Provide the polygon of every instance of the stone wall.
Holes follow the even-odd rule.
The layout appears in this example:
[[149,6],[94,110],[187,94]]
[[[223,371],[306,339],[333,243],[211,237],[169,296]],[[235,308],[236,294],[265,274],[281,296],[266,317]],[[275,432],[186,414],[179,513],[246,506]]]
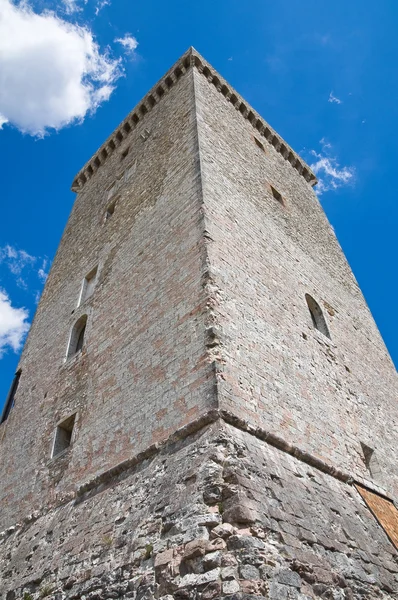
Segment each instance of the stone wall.
[[[386,490],[397,498],[398,482],[395,459],[398,436],[396,371],[350,268],[311,186],[285,158],[239,113],[240,103],[234,105],[202,74],[194,70],[206,225],[206,238],[213,288],[213,317],[218,359],[220,407],[243,417],[337,467]],[[330,330],[331,340],[314,328],[305,298],[309,293],[321,306]],[[373,448],[378,467],[371,473],[367,470],[361,443]],[[282,194],[282,203],[273,197],[270,185]]]
[[[247,109],[195,53],[189,54],[173,80],[166,76],[163,92],[153,91],[151,110],[139,108],[140,118],[128,132],[124,126],[105,143],[115,147],[95,172],[92,167],[106,146],[83,168],[90,178],[74,180],[79,193],[63,237],[20,362],[22,372],[14,409],[0,428],[0,526],[0,590],[6,600],[105,600],[109,598],[204,600],[228,597],[234,600],[257,598],[309,600],[318,597],[336,600],[397,598],[397,566],[395,550],[351,483],[353,478],[396,495],[398,482],[394,461],[397,436],[396,373],[355,280],[310,185],[311,174],[272,131],[272,144],[254,126]],[[71,446],[51,459],[56,424],[76,412]],[[314,329],[304,297],[307,292],[320,303],[329,325],[331,340]],[[88,315],[83,350],[65,361],[70,331],[81,316]],[[97,266],[97,277],[92,295],[78,306],[83,279]],[[375,449],[378,470],[367,471],[361,443]],[[274,198],[271,185],[283,196]]]
[[[189,70],[163,97],[139,125],[125,139],[79,193],[61,241],[20,362],[22,373],[15,406],[6,422],[0,426],[0,527],[7,526],[43,505],[67,498],[82,482],[139,453],[214,406],[214,372],[207,358],[204,333],[206,300],[202,278],[204,266],[203,224],[196,121],[192,74]],[[56,423],[77,411],[72,447],[56,459],[50,459]],[[74,324],[83,313],[88,315],[83,351],[65,362],[68,339]],[[83,279],[97,264],[98,270],[94,292],[81,307],[77,306]],[[116,199],[114,214],[105,221],[106,208]]]
[[314,598],[353,600],[398,598],[398,566],[396,552],[354,488],[318,471],[246,433],[219,420],[195,433],[166,443],[152,456],[62,506],[32,515],[0,535],[1,597],[5,599],[102,600],[117,598],[179,600],[225,598],[247,600],[256,598],[308,600]]

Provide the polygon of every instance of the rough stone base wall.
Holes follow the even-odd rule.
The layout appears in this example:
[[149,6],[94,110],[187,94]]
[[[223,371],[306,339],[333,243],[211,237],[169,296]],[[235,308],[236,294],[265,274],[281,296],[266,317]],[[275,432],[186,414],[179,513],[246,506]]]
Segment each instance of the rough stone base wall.
[[256,438],[219,420],[182,440],[167,444],[153,456],[68,503],[44,514],[34,514],[0,535],[0,592],[5,600],[37,600],[45,597],[55,600],[104,600],[109,598],[204,600],[227,597],[236,600],[269,598],[275,600],[321,598],[339,600],[398,598],[397,553],[353,487],[325,474]]

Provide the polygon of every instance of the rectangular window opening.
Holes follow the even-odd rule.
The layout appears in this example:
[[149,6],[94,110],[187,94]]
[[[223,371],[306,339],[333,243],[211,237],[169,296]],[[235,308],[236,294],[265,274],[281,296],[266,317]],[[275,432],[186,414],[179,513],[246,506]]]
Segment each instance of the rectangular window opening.
[[255,137],[253,138],[255,142],[255,143],[259,149],[260,148],[264,153],[265,151],[265,149],[263,144]]
[[380,468],[374,448],[373,448],[362,442],[360,442],[363,455],[363,459],[367,469],[372,478],[376,480],[380,478]]
[[271,185],[271,191],[273,196],[280,204],[284,205],[284,203],[282,195]]
[[84,279],[83,281],[78,307],[91,296],[94,290],[96,279],[98,266],[95,266]]
[[53,458],[57,456],[63,452],[71,445],[73,430],[75,422],[76,414],[73,414],[58,425],[56,428],[53,446],[52,453],[51,457]]
[[130,147],[127,147],[121,154],[121,161],[125,159],[127,156],[129,152]]
[[105,222],[110,218],[111,218],[114,213],[117,201],[117,199],[116,199],[110,203],[107,208],[105,212],[105,216],[104,218]]

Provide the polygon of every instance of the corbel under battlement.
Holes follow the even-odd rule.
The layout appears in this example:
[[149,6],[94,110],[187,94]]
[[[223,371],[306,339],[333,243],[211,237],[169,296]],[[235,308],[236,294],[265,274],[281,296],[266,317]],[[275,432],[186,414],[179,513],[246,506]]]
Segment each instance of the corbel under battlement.
[[230,102],[243,117],[249,121],[257,132],[267,140],[298,172],[313,187],[317,182],[317,178],[310,168],[258,113],[247,104],[244,100],[203,58],[192,46],[156,84],[145,96],[140,103],[136,106],[79,172],[73,181],[71,189],[75,192],[80,192],[86,183],[129,135],[161,99],[190,68],[195,68]]

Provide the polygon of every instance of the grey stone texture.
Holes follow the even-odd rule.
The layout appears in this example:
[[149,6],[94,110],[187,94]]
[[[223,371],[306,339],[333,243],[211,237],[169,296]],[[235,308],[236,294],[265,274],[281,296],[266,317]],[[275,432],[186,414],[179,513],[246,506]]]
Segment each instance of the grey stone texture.
[[[189,50],[151,91],[77,175],[72,188],[78,192],[19,364],[22,372],[14,406],[0,430],[0,594],[7,600],[102,600],[127,597],[135,600],[290,599],[374,600],[398,597],[397,552],[352,484],[357,482],[397,499],[398,483],[395,461],[397,442],[396,372],[356,282],[313,191],[314,174],[293,151],[193,49]],[[51,459],[56,426],[76,413],[70,447]],[[304,296],[309,293],[322,307],[332,339],[315,330]],[[84,314],[88,318],[82,350],[67,359],[72,328]],[[89,295],[80,301],[84,278],[98,268]],[[372,464],[367,466],[361,443],[374,449]],[[283,196],[277,200],[271,186]]]
[[[206,239],[211,281],[214,287],[212,310],[214,325],[219,343],[216,352],[219,406],[283,438],[287,441],[356,477],[379,486],[395,498],[398,494],[398,482],[395,450],[398,438],[397,383],[396,371],[361,292],[316,196],[311,187],[272,145],[265,143],[265,152],[259,148],[253,138],[261,139],[249,122],[204,76],[194,71],[206,228]],[[314,328],[305,299],[307,293],[314,297],[321,306],[331,334],[331,340]],[[375,449],[377,467],[371,474],[366,468],[361,442]],[[271,195],[270,184],[282,194],[284,206]]]
[[[26,592],[35,600],[46,595],[56,600],[126,598],[207,598],[232,597],[242,600],[251,597],[309,599],[313,598],[370,599],[398,598],[398,564],[396,552],[354,488],[312,468],[250,434],[218,421],[181,440],[166,444],[150,458],[62,506],[37,512],[0,536],[0,566],[3,598],[23,598]],[[208,504],[204,499],[206,488],[215,485],[221,488],[222,501]],[[236,522],[226,520],[227,511],[237,505],[242,516],[249,506],[247,517]]]
[[[202,238],[203,216],[192,71],[188,71],[169,91],[88,182],[78,195],[59,247],[20,362],[22,372],[15,407],[1,429],[0,503],[2,507],[0,524],[7,525],[46,503],[59,502],[73,492],[75,487],[154,444],[215,406],[214,373],[207,356],[204,338],[206,299],[202,283],[205,258]],[[50,461],[55,425],[73,412],[77,412],[73,448],[59,459]],[[74,324],[83,313],[88,315],[84,351],[65,362],[69,335]],[[81,306],[77,306],[83,279],[97,264],[98,273],[94,292]],[[118,196],[114,214],[104,222],[106,208]],[[123,181],[115,195],[108,194],[115,181]],[[145,128],[151,132],[145,142],[140,136]],[[122,160],[122,153],[128,146],[129,154]],[[122,180],[133,168],[127,181]]]

